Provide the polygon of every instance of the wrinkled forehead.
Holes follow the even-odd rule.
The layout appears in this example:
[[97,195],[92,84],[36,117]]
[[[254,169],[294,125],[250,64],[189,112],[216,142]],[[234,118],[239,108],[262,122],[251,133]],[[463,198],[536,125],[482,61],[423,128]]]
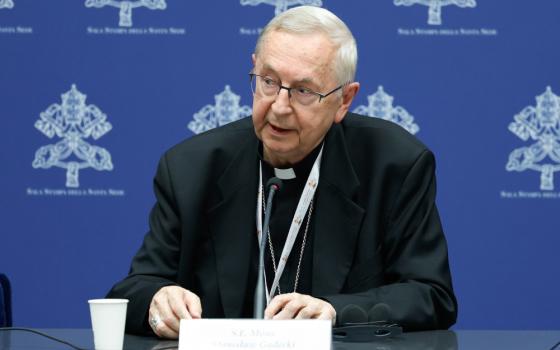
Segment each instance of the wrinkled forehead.
[[281,30],[276,30],[268,33],[261,39],[256,58],[256,69],[266,69],[278,74],[286,75],[286,79],[290,79],[298,81],[311,80],[324,84],[335,78],[334,69],[336,49],[334,45],[324,33],[318,32],[307,34],[294,33]]

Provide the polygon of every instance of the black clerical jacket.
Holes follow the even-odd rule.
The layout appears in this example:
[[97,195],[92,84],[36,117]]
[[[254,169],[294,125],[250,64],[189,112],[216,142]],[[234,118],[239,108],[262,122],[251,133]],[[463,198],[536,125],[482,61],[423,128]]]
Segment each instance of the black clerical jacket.
[[[435,203],[436,190],[434,157],[430,151],[414,137],[397,125],[379,119],[359,116],[349,113],[342,123],[333,125],[326,136],[313,217],[313,258],[311,278],[312,295],[326,300],[334,306],[339,317],[345,306],[353,304],[367,310],[382,302],[388,306],[391,320],[400,324],[407,330],[446,328],[456,322],[457,304],[452,288],[446,243]],[[156,201],[150,215],[150,229],[132,263],[129,275],[113,287],[108,297],[128,298],[127,332],[148,333],[147,314],[152,297],[162,286],[179,285],[197,294],[202,301],[202,316],[208,318],[236,318],[245,316],[243,307],[252,302],[254,276],[249,276],[251,260],[256,247],[256,204],[259,169],[258,145],[251,119],[247,118],[191,138],[172,148],[161,158],[154,182]]]

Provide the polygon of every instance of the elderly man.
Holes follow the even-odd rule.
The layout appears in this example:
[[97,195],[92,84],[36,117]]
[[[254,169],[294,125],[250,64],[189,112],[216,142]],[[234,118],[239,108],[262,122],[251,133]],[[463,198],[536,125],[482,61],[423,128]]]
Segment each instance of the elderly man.
[[187,318],[251,317],[253,313],[253,294],[257,277],[258,251],[266,194],[262,186],[273,176],[283,179],[284,186],[275,199],[265,257],[265,278],[268,297],[265,319],[323,318],[338,322],[337,317],[346,306],[354,305],[366,311],[384,304],[384,317],[400,324],[407,330],[446,328],[456,321],[457,305],[452,288],[446,246],[435,202],[434,158],[431,152],[415,138],[396,125],[377,119],[353,115],[347,111],[360,86],[354,79],[357,57],[355,40],[346,25],[332,13],[321,8],[303,6],[294,8],[274,18],[261,34],[252,58],[251,84],[254,98],[252,118],[248,118],[191,138],[172,148],[161,159],[154,183],[157,201],[150,215],[150,230],[132,263],[129,276],[113,287],[108,297],[130,298],[126,330],[135,333],[154,333],[160,337],[174,338],[178,337],[179,319]]

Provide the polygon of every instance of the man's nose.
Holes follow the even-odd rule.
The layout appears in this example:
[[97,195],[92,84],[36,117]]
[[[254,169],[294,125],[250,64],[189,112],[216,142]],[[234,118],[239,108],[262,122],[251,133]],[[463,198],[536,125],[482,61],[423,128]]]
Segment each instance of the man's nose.
[[288,89],[282,88],[281,88],[276,97],[274,102],[271,107],[272,108],[274,113],[278,115],[287,114],[291,113],[292,111],[292,107],[290,101],[290,93]]

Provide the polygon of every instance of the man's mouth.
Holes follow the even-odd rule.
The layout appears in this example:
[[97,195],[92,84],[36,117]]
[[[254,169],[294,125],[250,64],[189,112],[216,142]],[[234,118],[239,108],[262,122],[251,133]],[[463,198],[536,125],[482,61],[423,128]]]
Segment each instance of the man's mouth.
[[270,126],[273,130],[274,131],[280,133],[288,132],[289,130],[290,129],[285,129],[278,127],[274,126],[273,124],[269,124]]

